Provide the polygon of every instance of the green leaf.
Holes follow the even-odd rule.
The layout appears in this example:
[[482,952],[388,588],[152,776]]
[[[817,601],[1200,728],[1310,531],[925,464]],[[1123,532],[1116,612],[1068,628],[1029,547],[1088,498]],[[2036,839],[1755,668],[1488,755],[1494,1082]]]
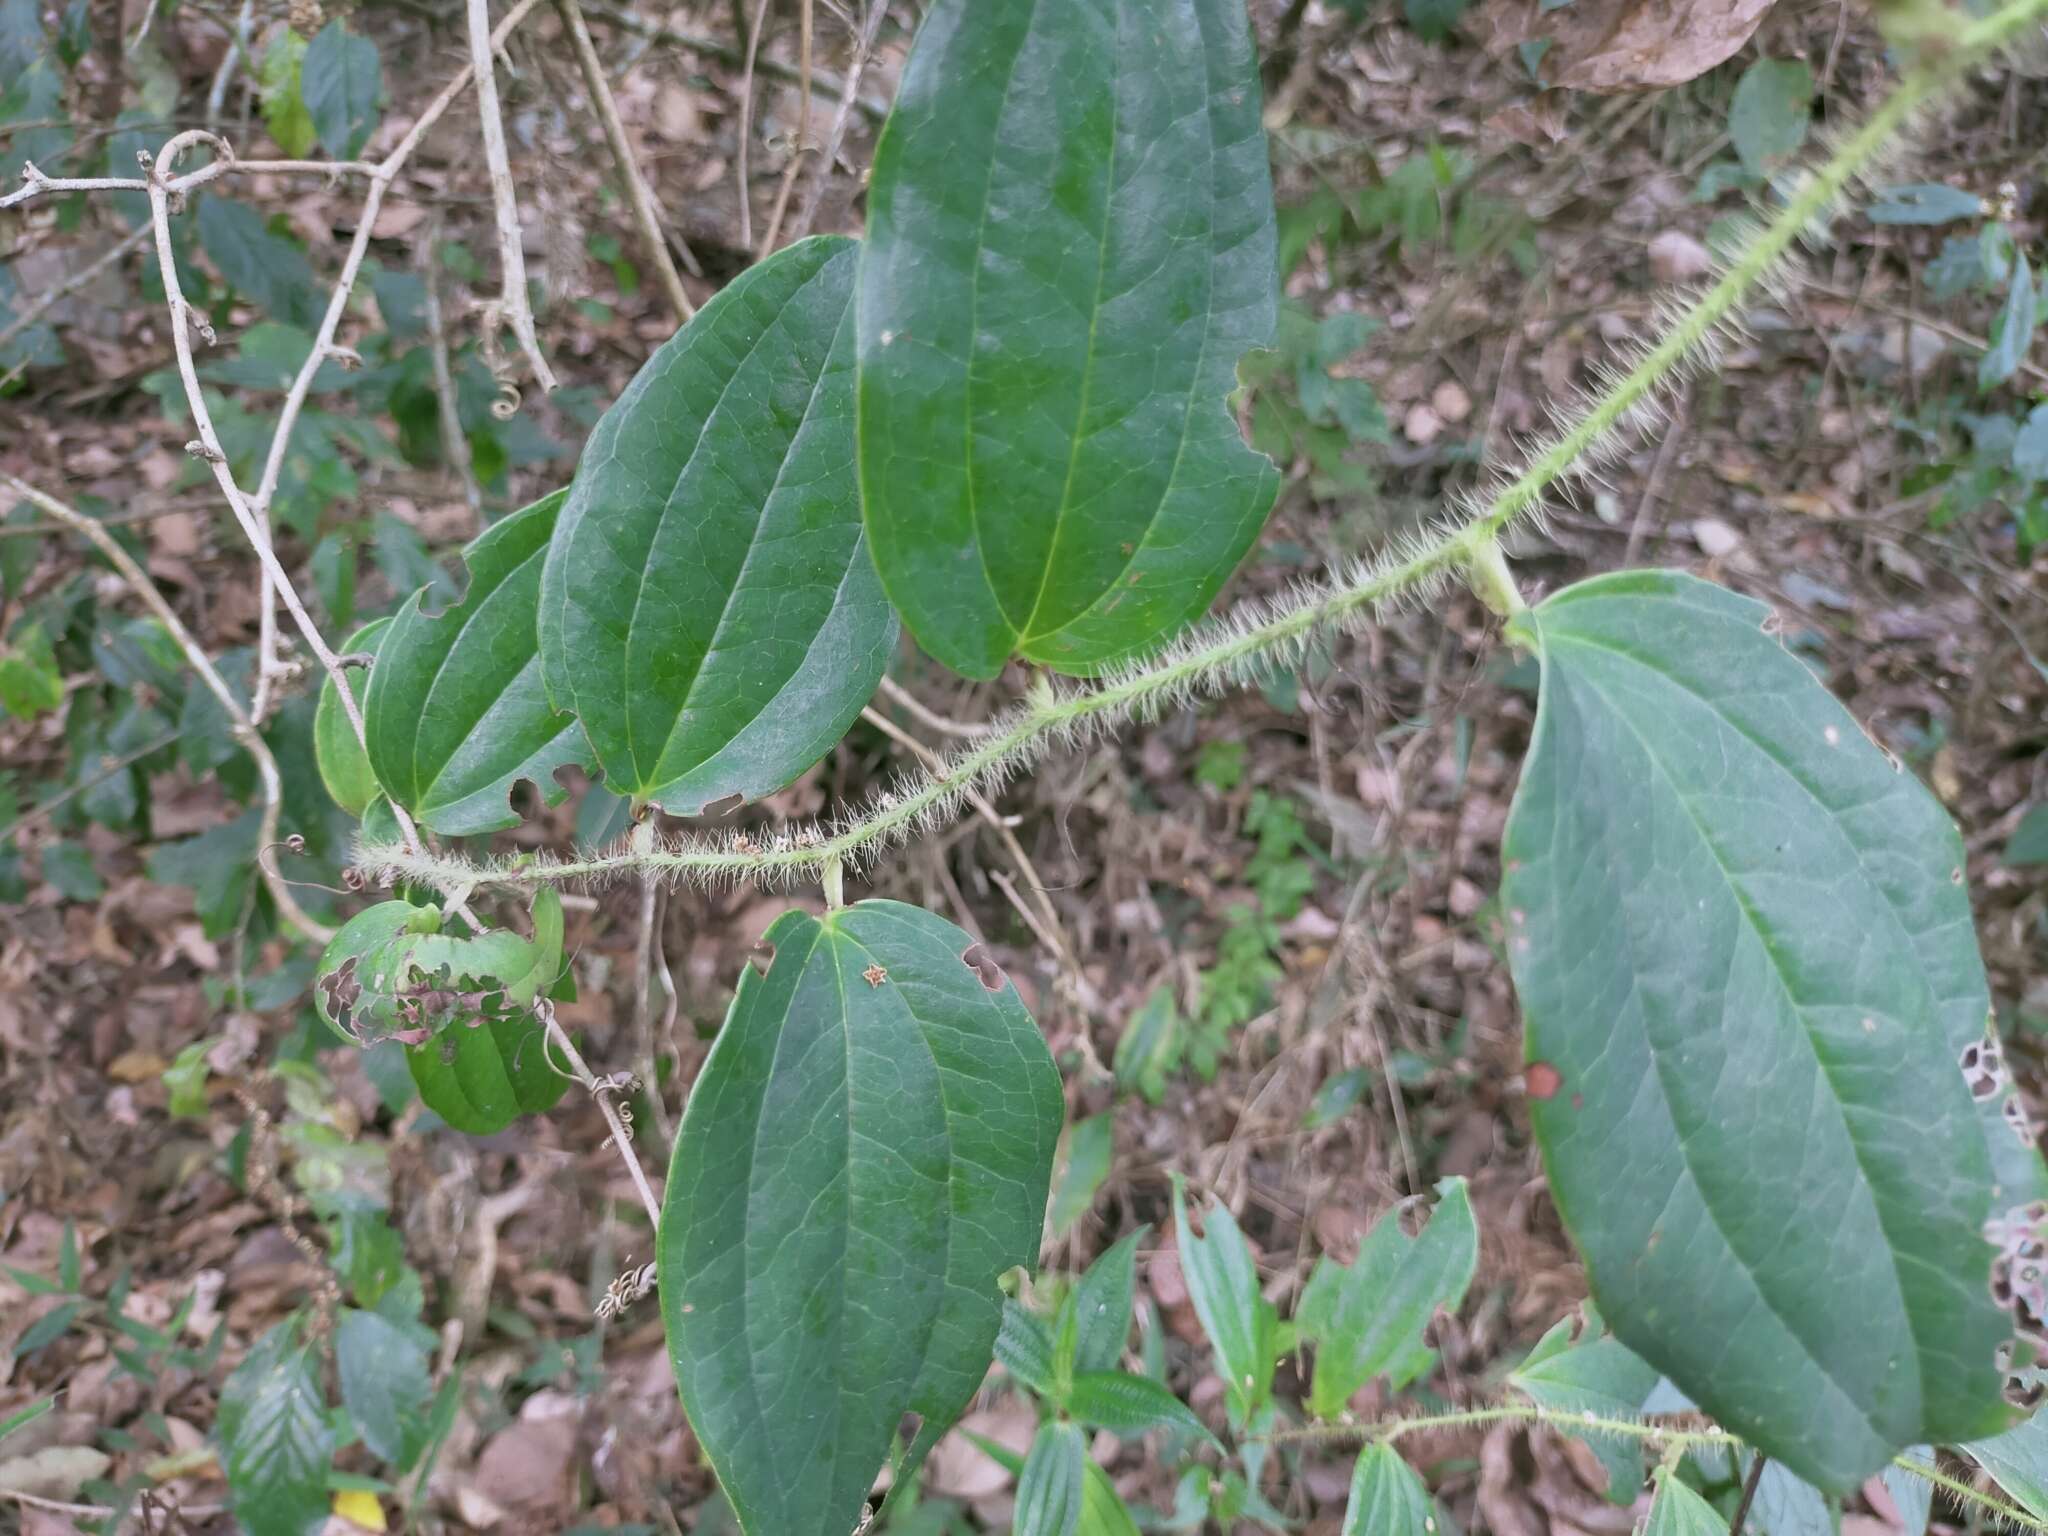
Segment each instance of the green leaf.
[[1839,1526],[1838,1511],[1825,1495],[1775,1461],[1766,1461],[1751,1504],[1752,1528],[1764,1536],[1836,1536]]
[[319,1528],[330,1512],[326,1481],[334,1446],[313,1347],[298,1342],[299,1324],[295,1317],[277,1325],[260,1339],[226,1382],[221,1394],[216,1428],[234,1513],[244,1527],[263,1536],[295,1536]]
[[1155,1107],[1163,1098],[1167,1079],[1179,1064],[1184,1048],[1185,1031],[1171,988],[1161,987],[1152,991],[1128,1020],[1116,1046],[1112,1065],[1120,1088],[1139,1093]]
[[1058,1165],[1058,1176],[1048,1220],[1053,1240],[1062,1239],[1092,1206],[1096,1194],[1112,1168],[1114,1117],[1109,1111],[1072,1123],[1066,1132]]
[[1018,1480],[1013,1536],[1075,1536],[1085,1500],[1085,1446],[1079,1429],[1071,1423],[1048,1422],[1039,1427]]
[[328,1231],[331,1270],[342,1280],[359,1306],[372,1307],[404,1277],[405,1269],[403,1240],[389,1222],[384,1204],[357,1190],[341,1190],[315,1198],[316,1211]]
[[85,1307],[84,1301],[69,1301],[58,1306],[44,1314],[22,1333],[12,1346],[13,1354],[24,1359],[62,1336]]
[[509,797],[520,779],[532,782],[545,804],[558,804],[567,794],[555,775],[565,765],[591,766],[591,756],[580,724],[551,708],[542,681],[535,626],[542,566],[566,492],[557,492],[499,521],[465,548],[470,583],[461,603],[432,618],[423,611],[427,593],[415,593],[391,620],[371,672],[364,708],[370,763],[384,791],[429,830],[465,836],[519,825]]
[[381,60],[374,41],[352,34],[339,19],[329,22],[306,48],[300,69],[302,100],[323,148],[337,160],[355,160],[375,129],[382,92]]
[[1996,1436],[1975,1440],[1960,1448],[1978,1463],[2015,1502],[2039,1519],[2048,1520],[2048,1423],[2038,1413],[2016,1427]]
[[1867,210],[1867,215],[1874,224],[1935,226],[1978,217],[1986,211],[1983,200],[1976,194],[1940,183],[1914,183],[1886,187]]
[[63,681],[50,640],[41,623],[30,621],[16,628],[9,644],[0,650],[0,710],[25,721],[60,709],[64,696]]
[[342,1312],[335,1331],[334,1345],[342,1402],[369,1449],[400,1472],[408,1471],[427,1441],[427,1413],[433,1392],[426,1353],[409,1332],[377,1313],[347,1308]]
[[[1668,1470],[1660,1477],[1649,1515],[1643,1530],[1643,1536],[1727,1536],[1728,1524],[1702,1497]],[[1778,1536],[1774,1530],[1768,1536]]]
[[30,1403],[0,1420],[0,1440],[40,1418],[55,1408],[55,1396]]
[[[314,753],[322,781],[337,806],[359,820],[381,791],[361,741],[357,738],[331,675],[322,680],[313,726]],[[381,617],[355,631],[342,646],[342,652],[376,652],[392,621]],[[359,707],[363,704],[367,687],[362,669],[351,669],[344,674]]]
[[580,717],[611,791],[685,815],[736,794],[751,800],[784,787],[833,747],[873,693],[896,640],[896,625],[865,549],[853,475],[852,297],[855,244],[839,237],[803,240],[744,272],[655,354],[594,430],[554,532],[541,579],[539,640],[548,696]]
[[1115,1371],[1096,1371],[1076,1375],[1065,1405],[1074,1418],[1089,1426],[1105,1429],[1127,1438],[1154,1428],[1172,1428],[1183,1434],[1216,1444],[1215,1438],[1192,1411],[1161,1384],[1148,1378]]
[[1505,836],[1503,898],[1529,1059],[1550,1069],[1529,1107],[1556,1201],[1614,1332],[1719,1421],[1825,1491],[1846,1492],[1906,1444],[1971,1438],[2006,1422],[1993,1355],[2011,1329],[1989,1293],[1991,1202],[2022,1204],[2041,1186],[2040,1159],[2003,1124],[1995,1101],[1973,1107],[1958,1057],[1983,1035],[1990,1003],[1972,929],[1960,840],[1940,805],[1878,749],[1797,658],[1772,638],[1763,606],[1682,574],[1639,571],[1580,582],[1515,621],[1543,661],[1538,724]]
[[1269,1395],[1275,1358],[1274,1333],[1278,1322],[1273,1306],[1261,1294],[1251,1252],[1229,1211],[1218,1204],[1204,1215],[1204,1234],[1196,1237],[1188,1220],[1183,1182],[1176,1174],[1173,1187],[1177,1248],[1188,1292],[1214,1352],[1217,1371],[1225,1382],[1232,1421],[1242,1429]]
[[1764,59],[1751,64],[1738,83],[1730,104],[1728,130],[1738,156],[1751,175],[1762,176],[1803,147],[1809,129],[1814,83],[1810,67],[1804,61]]
[[1014,1299],[1005,1299],[1000,1326],[993,1347],[994,1357],[1015,1380],[1040,1397],[1053,1397],[1055,1390],[1055,1378],[1052,1337],[1044,1321]]
[[1091,1460],[1085,1463],[1081,1513],[1075,1536],[1140,1536],[1139,1527],[1103,1469]]
[[964,675],[990,679],[1013,652],[1065,672],[1091,673],[1145,648],[1204,611],[1258,534],[1278,492],[1278,471],[1242,442],[1228,402],[1240,357],[1276,339],[1276,231],[1256,63],[1242,0],[1045,0],[1027,6],[943,0],[929,8],[875,155],[859,279],[860,473],[867,527],[884,586],[920,645]]
[[1990,344],[1980,359],[1978,377],[1980,387],[1987,389],[2007,380],[2018,370],[2030,347],[2038,319],[2032,270],[2023,252],[2014,252],[2012,275],[2004,304],[1993,326]]
[[252,809],[233,820],[186,839],[156,846],[146,857],[148,878],[159,885],[188,886],[194,891],[194,905],[204,936],[213,940],[231,933],[241,920],[245,898],[255,874],[262,820],[261,810]]
[[311,269],[298,245],[287,236],[274,232],[254,208],[211,192],[200,196],[196,220],[200,245],[231,288],[279,320],[308,329],[318,321],[318,305]]
[[104,894],[105,887],[94,865],[90,852],[82,844],[66,839],[45,844],[41,851],[42,877],[68,900],[76,902],[95,902]]
[[[1542,1406],[1576,1415],[1591,1414],[1603,1418],[1635,1418],[1658,1383],[1658,1372],[1618,1340],[1605,1334],[1598,1312],[1589,1306],[1585,1332],[1574,1342],[1572,1320],[1564,1319],[1548,1330],[1518,1369],[1509,1376],[1509,1384]],[[1591,1432],[1583,1437],[1608,1472],[1607,1498],[1620,1504],[1631,1500],[1639,1488],[1643,1476],[1641,1442]]]
[[1355,1464],[1340,1536],[1435,1536],[1440,1530],[1431,1496],[1421,1479],[1389,1444],[1382,1442],[1366,1445]]
[[2032,804],[2024,813],[2004,847],[2004,862],[2015,867],[2048,864],[2048,800]]
[[2035,405],[2014,437],[2011,460],[2014,473],[2028,480],[2048,480],[2048,403]]
[[274,37],[260,61],[258,76],[264,119],[272,137],[289,158],[305,158],[317,139],[314,125],[305,105],[302,90],[302,62],[308,46],[303,38],[289,29],[283,29]]
[[1148,1223],[1129,1233],[1096,1259],[1074,1288],[1074,1306],[1077,1323],[1075,1369],[1084,1372],[1113,1370],[1122,1356],[1132,1323],[1137,1247],[1151,1232]]
[[1463,1299],[1477,1261],[1477,1234],[1464,1179],[1452,1178],[1438,1185],[1439,1202],[1426,1227],[1414,1238],[1407,1237],[1395,1212],[1383,1214],[1361,1245],[1356,1261],[1347,1269],[1326,1254],[1318,1262],[1299,1304],[1295,1321],[1301,1334],[1318,1345],[1308,1408],[1316,1417],[1331,1418],[1342,1412],[1352,1395],[1374,1378],[1384,1374],[1396,1393],[1428,1371],[1436,1355],[1422,1335],[1439,1307],[1454,1313]]
[[789,911],[765,935],[775,954],[767,974],[744,969],[731,1010],[688,1101],[667,1181],[659,1254],[661,1301],[671,1359],[692,1424],[749,1536],[852,1529],[904,1412],[923,1422],[895,1478],[899,1487],[980,1386],[1001,1321],[1000,1274],[1036,1259],[1062,1105],[1058,1070],[1012,985],[967,962],[975,942],[945,920],[896,902],[870,901],[818,917]]
[[207,1054],[218,1042],[218,1037],[206,1037],[186,1045],[161,1075],[168,1094],[168,1112],[172,1118],[200,1118],[206,1115],[208,1107],[206,1089],[209,1073]]

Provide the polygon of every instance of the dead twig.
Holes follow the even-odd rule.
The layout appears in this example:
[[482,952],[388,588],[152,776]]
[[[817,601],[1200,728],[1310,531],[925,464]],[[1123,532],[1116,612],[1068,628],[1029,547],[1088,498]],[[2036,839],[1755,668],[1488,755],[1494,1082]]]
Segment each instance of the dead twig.
[[856,102],[860,80],[871,57],[887,7],[886,0],[865,0],[862,25],[854,32],[855,45],[843,91],[820,158],[818,175],[807,190],[798,215],[791,227],[789,237],[792,242],[804,238],[811,230],[838,157],[852,109]]
[[467,0],[467,15],[483,145],[498,231],[503,292],[498,304],[498,315],[511,329],[543,392],[554,393],[559,384],[540,348],[528,294],[522,235],[496,81],[487,0]]

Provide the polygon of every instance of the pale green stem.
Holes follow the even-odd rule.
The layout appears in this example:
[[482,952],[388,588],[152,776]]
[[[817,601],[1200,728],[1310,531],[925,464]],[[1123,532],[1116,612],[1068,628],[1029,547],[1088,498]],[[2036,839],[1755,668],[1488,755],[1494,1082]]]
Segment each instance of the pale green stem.
[[750,843],[697,844],[511,867],[372,842],[359,845],[356,863],[372,876],[451,889],[470,883],[524,885],[598,880],[642,872],[708,881],[820,878],[834,865],[857,867],[876,850],[949,818],[968,790],[1016,771],[1055,743],[1220,688],[1259,662],[1285,656],[1314,634],[1368,619],[1395,600],[1462,573],[1491,601],[1507,602],[1506,571],[1497,546],[1500,535],[1538,508],[1549,489],[1598,450],[1664,387],[1683,362],[1706,354],[1716,334],[1807,231],[1819,224],[1890,141],[1943,89],[2048,11],[2048,0],[2013,0],[2000,11],[1959,30],[1946,51],[1912,69],[1867,121],[1844,138],[1732,261],[1629,370],[1599,393],[1581,416],[1536,453],[1527,467],[1463,524],[1439,532],[1400,557],[1311,590],[1272,610],[1215,625],[1089,690],[1063,693],[1046,684],[986,736],[876,802],[867,813],[837,829],[809,828],[763,849]]
[[1386,1419],[1358,1424],[1326,1423],[1279,1431],[1258,1438],[1275,1443],[1308,1442],[1390,1443],[1409,1434],[1459,1429],[1506,1421],[1540,1424],[1583,1435],[1605,1434],[1656,1442],[1685,1451],[1713,1448],[1741,1448],[1746,1444],[1733,1434],[1717,1429],[1690,1429],[1648,1420],[1624,1419],[1583,1412],[1552,1409],[1532,1403],[1506,1403],[1411,1417]]

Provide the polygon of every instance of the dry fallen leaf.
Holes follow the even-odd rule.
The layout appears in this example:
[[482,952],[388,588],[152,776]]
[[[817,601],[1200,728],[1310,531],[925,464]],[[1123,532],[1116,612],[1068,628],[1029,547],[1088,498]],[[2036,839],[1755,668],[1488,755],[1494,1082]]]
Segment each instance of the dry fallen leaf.
[[1673,86],[1695,78],[1732,57],[1755,32],[1772,0],[1579,0],[1558,10],[1543,11],[1539,0],[1490,0],[1479,21],[1490,54],[1504,55],[1525,43],[1548,42],[1536,68],[1543,85],[1603,93],[1612,93]]

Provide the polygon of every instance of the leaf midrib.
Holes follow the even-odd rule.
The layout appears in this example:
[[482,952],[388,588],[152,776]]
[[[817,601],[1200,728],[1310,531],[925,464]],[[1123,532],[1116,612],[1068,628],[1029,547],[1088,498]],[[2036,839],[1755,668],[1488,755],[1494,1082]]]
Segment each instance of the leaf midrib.
[[[1798,1035],[1813,1057],[1816,1069],[1828,1085],[1828,1098],[1835,1108],[1879,1228],[1883,1231],[1900,1310],[1914,1343],[1916,1413],[1924,1413],[1926,1368],[1918,1316],[1907,1302],[1905,1282],[1899,1267],[1899,1250],[1867,1170],[1862,1147],[1848,1119],[1842,1095],[1805,1022],[1805,1011],[1778,962],[1764,925],[1724,861],[1719,848],[1700,821],[1654,747],[1629,716],[1588,673],[1580,671],[1579,678],[1635,740],[1684,813],[1687,823],[1719,872],[1731,898],[1768,962],[1768,969],[1799,1024]],[[1692,1162],[1685,1134],[1674,1137],[1679,1155],[1709,1217],[1728,1252],[1745,1273],[1758,1300],[1777,1318],[1822,1376],[1882,1442],[1891,1439],[1872,1415],[1833,1373],[1774,1300],[1732,1242]],[[1655,1068],[1659,1094],[1675,1131],[1679,1124],[1666,1077],[1666,1062],[1646,1028],[1642,1036]],[[1549,637],[1549,645],[1577,643],[1625,658],[1667,680],[1676,680],[1625,652],[1568,634]],[[1631,992],[1638,991],[1643,970],[1634,952],[1634,931],[1623,925],[1632,956]],[[1723,721],[1728,718],[1707,700],[1679,685]]]

